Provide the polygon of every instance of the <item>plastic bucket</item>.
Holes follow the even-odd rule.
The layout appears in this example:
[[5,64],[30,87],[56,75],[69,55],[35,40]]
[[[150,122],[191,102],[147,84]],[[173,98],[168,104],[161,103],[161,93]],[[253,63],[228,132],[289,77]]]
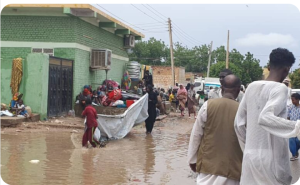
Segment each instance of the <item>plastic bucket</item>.
[[126,105],[128,109],[134,102],[134,100],[126,100]]

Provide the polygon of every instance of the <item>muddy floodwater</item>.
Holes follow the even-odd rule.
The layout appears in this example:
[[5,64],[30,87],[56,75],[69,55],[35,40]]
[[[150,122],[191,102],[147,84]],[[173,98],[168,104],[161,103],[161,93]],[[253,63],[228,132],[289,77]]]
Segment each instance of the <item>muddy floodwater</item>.
[[[196,185],[195,174],[191,172],[187,163],[187,152],[190,133],[194,122],[194,119],[180,118],[174,116],[170,116],[164,120],[156,123],[152,135],[146,135],[144,126],[140,126],[133,128],[131,132],[122,140],[109,141],[105,148],[87,149],[81,147],[81,142],[83,129],[76,129],[79,131],[72,134],[73,128],[65,129],[42,127],[38,129],[34,126],[29,129],[25,127],[16,132],[16,128],[8,129],[1,129],[1,177],[7,183],[12,185],[59,184],[85,184],[90,185],[97,184],[145,184]],[[297,181],[300,174],[300,160],[291,162],[291,166],[293,177],[293,182]],[[71,120],[71,122],[76,122],[81,123],[83,120]],[[30,163],[31,160],[39,160],[39,163]]]
[[[83,149],[81,146],[82,131],[77,133],[63,132],[53,132],[1,133],[1,175],[3,180],[9,184],[115,184],[195,184],[195,179],[187,164],[187,152],[190,130],[194,122],[189,123],[185,123],[186,126],[180,130],[178,123],[171,123],[169,128],[165,128],[164,124],[157,123],[153,135],[146,135],[143,128],[134,129],[130,134],[123,139],[109,142],[105,148],[87,149]],[[31,160],[39,160],[39,163],[30,163]]]

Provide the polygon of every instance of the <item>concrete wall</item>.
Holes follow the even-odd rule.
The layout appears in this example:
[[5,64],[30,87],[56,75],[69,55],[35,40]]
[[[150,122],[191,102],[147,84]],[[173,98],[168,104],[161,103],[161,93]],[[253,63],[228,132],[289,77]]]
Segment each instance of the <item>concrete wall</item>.
[[23,93],[24,93],[23,99],[25,104],[31,107],[32,111],[39,114],[40,114],[41,121],[42,120],[47,117],[48,94],[49,66],[49,55],[39,53],[35,53],[33,54],[29,54],[26,59],[24,63],[24,67],[23,69],[24,73],[23,77],[24,89]]
[[[171,74],[172,72],[171,67],[161,66],[152,66],[153,72],[152,71],[153,77],[153,82],[155,87],[159,87],[167,89],[168,87],[172,86],[172,78]],[[185,68],[183,67],[175,67],[175,82],[177,82],[185,85],[186,84],[187,84],[185,80]]]

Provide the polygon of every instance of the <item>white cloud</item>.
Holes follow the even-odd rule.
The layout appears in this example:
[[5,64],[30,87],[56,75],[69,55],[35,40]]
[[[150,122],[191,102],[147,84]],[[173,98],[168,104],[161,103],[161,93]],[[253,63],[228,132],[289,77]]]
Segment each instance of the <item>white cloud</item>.
[[285,46],[294,47],[298,45],[296,40],[289,34],[283,35],[285,34],[273,33],[266,34],[258,33],[250,33],[252,34],[247,34],[246,37],[238,39],[235,40],[235,44],[236,44],[239,46],[255,47],[258,46],[270,46],[281,47]]

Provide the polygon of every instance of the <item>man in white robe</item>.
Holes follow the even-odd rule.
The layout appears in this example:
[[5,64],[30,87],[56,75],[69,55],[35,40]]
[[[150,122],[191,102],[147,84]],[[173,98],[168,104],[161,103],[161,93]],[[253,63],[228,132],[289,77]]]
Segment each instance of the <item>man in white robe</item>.
[[288,138],[299,136],[300,125],[299,121],[287,121],[286,106],[288,92],[286,87],[282,82],[288,74],[291,67],[295,61],[293,54],[285,49],[279,48],[273,50],[270,56],[270,61],[269,66],[270,74],[265,81],[257,81],[250,84],[246,91],[243,99],[239,106],[235,121],[235,130],[241,147],[243,151],[243,161],[242,168],[241,185],[255,185],[259,184],[268,185],[291,184],[292,179],[289,161],[289,147]]
[[[241,172],[242,156],[242,152],[239,146],[238,140],[235,135],[234,126],[234,120],[238,106],[238,104],[235,100],[240,90],[241,81],[236,76],[232,75],[228,75],[225,79],[225,82],[222,87],[223,89],[223,97],[217,100],[209,100],[204,103],[199,112],[191,134],[188,152],[188,162],[193,172],[199,172],[197,179],[197,185],[239,185],[239,181]],[[214,136],[217,132],[222,134],[216,134],[219,136]],[[218,117],[217,120],[213,118]],[[213,137],[216,139],[209,139]],[[223,150],[224,145],[226,149]],[[208,143],[207,140],[211,140]],[[207,172],[209,173],[204,173],[203,171]],[[229,121],[224,121],[225,120],[231,120]],[[215,164],[217,165],[210,165]]]
[[289,86],[290,81],[287,79],[286,79],[282,82],[287,86],[288,90],[288,96],[287,105],[288,107],[292,105],[291,94],[292,96],[292,91],[290,87]]

